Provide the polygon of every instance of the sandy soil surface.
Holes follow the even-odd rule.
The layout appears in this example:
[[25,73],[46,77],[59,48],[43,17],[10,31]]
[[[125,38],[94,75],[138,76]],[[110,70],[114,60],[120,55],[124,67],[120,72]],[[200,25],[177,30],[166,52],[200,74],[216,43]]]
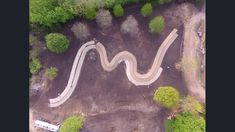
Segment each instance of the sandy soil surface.
[[[160,86],[170,85],[175,87],[180,91],[183,96],[187,93],[182,74],[174,68],[175,63],[181,59],[180,53],[183,40],[183,22],[177,14],[183,14],[182,10],[184,6],[172,4],[160,7],[153,11],[152,15],[144,19],[139,13],[140,5],[128,6],[125,10],[125,16],[118,18],[113,18],[113,26],[109,29],[102,31],[95,22],[81,20],[77,19],[66,24],[61,32],[67,36],[69,36],[70,46],[67,52],[63,54],[56,54],[46,51],[42,52],[40,56],[45,67],[54,66],[58,67],[59,71],[59,76],[51,83],[49,91],[42,93],[35,97],[30,99],[30,107],[34,112],[34,119],[42,118],[53,124],[59,123],[69,116],[76,114],[80,114],[85,116],[85,125],[81,132],[164,132],[164,120],[168,115],[168,111],[152,101],[154,90]],[[159,79],[149,86],[136,86],[129,82],[125,74],[125,65],[121,64],[114,70],[110,72],[105,72],[102,68],[100,63],[99,56],[95,50],[90,52],[86,57],[76,89],[70,98],[64,104],[57,108],[48,108],[48,99],[55,97],[65,89],[74,58],[77,51],[83,43],[76,39],[70,29],[73,23],[78,21],[82,21],[89,25],[90,28],[95,30],[91,30],[92,36],[91,38],[95,38],[103,44],[106,48],[109,59],[113,58],[120,51],[126,50],[135,55],[138,63],[138,72],[145,73],[152,64],[153,60],[160,45],[173,28],[177,28],[179,36],[168,50],[162,64],[163,72]],[[130,13],[139,21],[140,35],[133,38],[122,35],[120,31],[120,25]],[[148,24],[149,20],[158,15],[164,15],[166,23],[165,30],[159,35],[148,33]]]

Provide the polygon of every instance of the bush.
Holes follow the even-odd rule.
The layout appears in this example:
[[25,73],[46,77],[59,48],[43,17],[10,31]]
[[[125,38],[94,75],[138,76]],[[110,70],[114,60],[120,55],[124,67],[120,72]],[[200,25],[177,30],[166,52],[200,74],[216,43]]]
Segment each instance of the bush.
[[164,18],[162,16],[158,16],[154,18],[150,21],[149,26],[149,31],[152,33],[161,33],[164,29],[164,25],[165,27],[164,23],[165,25]]
[[29,42],[30,46],[33,46],[36,42],[37,44],[38,40],[37,37],[33,36],[35,35],[29,34]]
[[96,21],[98,25],[102,28],[107,28],[111,26],[112,24],[112,17],[109,11],[108,10],[104,10],[102,9],[97,12]]
[[87,8],[85,12],[84,17],[89,20],[94,20],[96,17],[96,12],[95,8]]
[[80,130],[83,126],[83,119],[84,121],[83,117],[79,116],[72,116],[68,118],[62,123],[62,124],[59,130],[61,132],[79,132]]
[[180,96],[178,91],[174,88],[170,86],[165,86],[167,87],[160,87],[155,91],[153,99],[155,99],[153,100],[167,108],[172,108],[178,104],[180,100]]
[[199,104],[201,103],[194,98],[194,97],[189,96],[185,98],[184,98],[182,102],[181,107],[184,112],[189,112],[193,114],[205,113],[204,112],[204,108],[202,104]]
[[161,5],[166,4],[171,2],[173,0],[158,0],[158,4]]
[[150,3],[146,3],[141,9],[141,15],[145,17],[151,15],[152,11],[152,5]]
[[40,58],[34,57],[32,57],[31,59],[30,57],[29,64],[30,73],[34,74],[38,73],[38,72],[42,67],[42,65],[39,59]]
[[71,30],[77,38],[83,41],[84,40],[88,39],[90,35],[89,29],[88,28],[86,24],[82,23],[76,23],[72,26]]
[[166,130],[168,130],[165,132],[205,132],[205,119],[199,116],[191,114],[192,113],[182,113],[178,115],[177,114],[176,118],[167,122],[168,123],[167,126],[168,126]]
[[115,16],[119,17],[124,15],[124,10],[121,5],[122,4],[116,4],[113,9],[113,12]]
[[112,8],[114,6],[115,2],[115,0],[105,0],[105,7],[108,8]]
[[123,34],[127,34],[132,36],[136,36],[137,35],[139,31],[138,24],[137,20],[131,15],[129,16],[128,16],[126,20],[122,23],[121,27],[121,31]]
[[50,79],[51,80],[52,80],[58,76],[58,69],[55,67],[49,67],[51,68],[47,68],[44,74],[46,78]]
[[55,33],[51,33],[45,36],[47,47],[51,52],[58,53],[62,53],[66,51],[68,49],[69,45],[69,41],[63,34]]

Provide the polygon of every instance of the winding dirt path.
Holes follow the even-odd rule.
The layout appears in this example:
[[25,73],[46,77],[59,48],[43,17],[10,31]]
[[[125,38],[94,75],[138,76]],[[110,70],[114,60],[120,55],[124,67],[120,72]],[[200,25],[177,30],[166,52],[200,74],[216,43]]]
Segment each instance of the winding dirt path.
[[200,40],[197,34],[196,28],[197,28],[199,24],[202,20],[205,21],[205,13],[200,12],[193,16],[192,16],[190,20],[184,23],[185,30],[184,33],[184,42],[183,51],[182,64],[182,68],[185,80],[186,83],[189,90],[189,94],[193,95],[194,96],[200,100],[200,101],[205,103],[205,90],[201,85],[199,81],[200,80],[199,76],[200,70],[200,62],[197,56],[197,51],[199,48],[200,44]]
[[134,55],[127,51],[124,51],[119,53],[109,62],[105,48],[100,42],[96,43],[93,41],[88,42],[85,44],[79,49],[74,61],[73,65],[68,82],[68,83],[65,89],[62,93],[62,94],[55,98],[51,99],[49,99],[49,107],[56,107],[64,103],[72,94],[75,89],[76,86],[79,78],[82,66],[86,55],[88,51],[92,49],[96,49],[98,52],[100,56],[101,64],[104,69],[105,70],[109,72],[115,69],[118,65],[120,62],[124,61],[126,65],[126,73],[129,80],[130,81],[134,84],[138,86],[139,85],[148,85],[152,83],[157,80],[161,73],[163,69],[160,66],[167,50],[177,37],[178,36],[177,31],[178,30],[174,29],[172,31],[163,42],[160,47],[156,55],[152,65],[151,67],[146,74],[141,74],[137,72],[137,61]]

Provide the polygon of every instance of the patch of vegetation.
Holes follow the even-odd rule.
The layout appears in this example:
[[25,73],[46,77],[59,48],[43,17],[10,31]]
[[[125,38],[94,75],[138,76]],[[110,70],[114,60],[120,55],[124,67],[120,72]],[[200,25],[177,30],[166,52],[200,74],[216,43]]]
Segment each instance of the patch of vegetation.
[[187,98],[184,98],[181,104],[181,109],[182,107],[183,112],[188,112],[194,114],[204,113],[204,108],[202,104],[197,100],[193,97],[189,96],[185,97]]
[[58,75],[58,69],[55,67],[49,67],[51,68],[47,68],[44,74],[45,77],[51,80],[54,80]]
[[152,11],[152,7],[151,3],[146,3],[141,9],[141,15],[145,17],[151,15]]
[[162,5],[165,4],[169,3],[173,0],[158,0],[158,4]]
[[206,128],[205,130],[205,119],[199,116],[191,114],[192,113],[182,113],[178,115],[177,115],[175,119],[171,120],[168,120],[166,126],[166,132],[205,132]]
[[37,37],[33,36],[35,35],[29,34],[29,42],[30,46],[32,46],[38,42],[38,41]]
[[51,52],[57,53],[61,53],[65,52],[68,49],[69,45],[69,41],[66,36],[62,35],[64,34],[56,33],[51,33],[45,36],[47,47]]
[[112,17],[109,11],[107,10],[101,9],[97,12],[96,21],[99,26],[99,27],[103,28],[107,28],[111,26],[112,26]]
[[116,4],[113,9],[113,12],[115,16],[119,17],[124,15],[124,10],[121,5],[122,4]]
[[172,108],[174,107],[179,103],[180,99],[180,95],[178,91],[174,88],[170,86],[165,86],[167,87],[160,87],[155,91],[153,99],[155,101],[161,105],[167,108]]
[[163,16],[158,16],[154,18],[150,21],[149,26],[149,31],[152,33],[160,33],[164,30],[165,24],[165,22]]
[[51,27],[56,24],[63,23],[70,19],[71,19],[75,16],[70,11],[64,8],[59,4],[57,0],[31,0],[29,1],[30,9],[29,14],[30,24],[33,25],[41,26],[50,28]]
[[34,57],[30,58],[29,62],[29,66],[30,72],[31,74],[35,74],[39,72],[38,71],[42,68],[42,65],[38,57]]
[[90,32],[87,25],[83,23],[76,23],[72,26],[71,30],[77,38],[83,41],[88,39],[90,35]]
[[133,37],[134,37],[135,35],[136,37],[139,32],[138,23],[136,19],[131,15],[129,16],[128,16],[126,20],[122,23],[121,27],[121,31],[120,29],[121,33],[123,33],[125,35],[129,35]]
[[116,1],[117,0],[105,0],[105,7],[107,8],[111,8],[115,5]]
[[84,121],[83,117],[79,116],[72,116],[68,118],[67,118],[62,124],[59,130],[61,132],[79,132],[82,127],[83,127],[83,123]]
[[94,20],[96,17],[96,12],[95,8],[87,8],[87,10],[85,12],[84,17],[89,20]]

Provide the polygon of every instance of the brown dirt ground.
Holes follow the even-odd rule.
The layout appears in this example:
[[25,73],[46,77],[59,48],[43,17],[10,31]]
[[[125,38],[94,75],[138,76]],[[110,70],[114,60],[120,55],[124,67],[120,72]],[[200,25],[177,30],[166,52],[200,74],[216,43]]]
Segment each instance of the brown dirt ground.
[[[186,94],[185,85],[181,73],[174,68],[175,63],[180,60],[180,51],[183,34],[183,26],[181,21],[172,16],[174,11],[175,4],[171,4],[155,9],[150,17],[144,18],[139,14],[140,5],[129,6],[125,8],[125,15],[120,18],[113,17],[113,25],[109,30],[102,31],[95,22],[88,21],[77,19],[65,24],[61,33],[65,34],[70,39],[70,47],[66,53],[62,54],[56,54],[46,51],[42,52],[40,56],[43,63],[44,67],[55,66],[59,69],[59,75],[52,83],[49,91],[40,95],[34,99],[30,99],[30,106],[34,111],[34,118],[43,118],[54,124],[60,122],[69,116],[75,114],[81,114],[85,116],[85,125],[81,132],[152,132],[156,131],[160,132],[164,132],[164,119],[166,119],[168,111],[160,106],[155,104],[152,99],[153,92],[158,86],[170,85],[175,87],[184,95]],[[83,65],[82,71],[76,89],[72,95],[64,104],[57,108],[49,108],[47,105],[49,98],[55,97],[64,90],[69,76],[73,61],[77,51],[83,43],[76,39],[70,29],[73,23],[78,21],[82,21],[89,25],[92,34],[91,38],[95,38],[105,46],[109,59],[113,58],[120,51],[126,50],[132,53],[136,56],[138,63],[138,68],[139,72],[144,73],[149,69],[160,45],[173,28],[177,28],[179,36],[168,50],[163,62],[162,66],[164,70],[159,79],[149,86],[136,86],[129,82],[126,76],[124,63],[120,64],[116,69],[111,72],[104,71],[101,66],[99,56],[96,51],[90,51],[95,53],[95,60],[90,58],[92,55],[88,53]],[[132,38],[124,36],[120,33],[120,24],[126,19],[129,14],[131,14],[136,18],[139,23],[140,33],[138,37]],[[158,15],[164,15],[166,23],[165,30],[159,35],[153,35],[148,32],[148,23],[150,19]],[[166,69],[168,65],[171,69]],[[102,35],[103,31],[106,35]]]

